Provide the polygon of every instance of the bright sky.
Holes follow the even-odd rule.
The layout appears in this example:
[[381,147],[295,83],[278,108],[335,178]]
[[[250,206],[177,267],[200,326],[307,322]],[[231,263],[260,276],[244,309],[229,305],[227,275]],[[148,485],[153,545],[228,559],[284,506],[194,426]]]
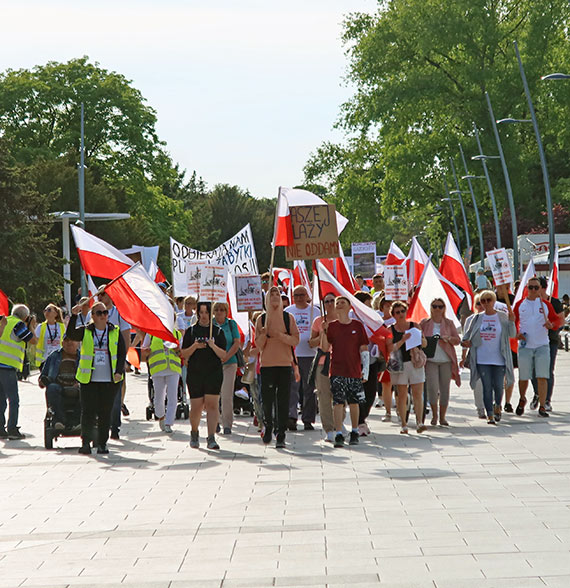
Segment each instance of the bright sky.
[[292,186],[303,181],[302,169],[310,153],[324,140],[337,140],[342,136],[331,128],[339,114],[339,105],[352,94],[343,81],[347,63],[340,38],[343,18],[350,11],[374,12],[378,0],[204,0],[122,0],[108,1],[21,0],[2,3],[3,30],[0,39],[0,70],[26,68],[52,60],[62,62],[85,54],[105,68],[126,75],[158,113],[158,134],[166,142],[174,160],[190,173],[195,169],[211,187],[216,183],[230,183],[248,189],[256,197],[275,197],[279,185]]

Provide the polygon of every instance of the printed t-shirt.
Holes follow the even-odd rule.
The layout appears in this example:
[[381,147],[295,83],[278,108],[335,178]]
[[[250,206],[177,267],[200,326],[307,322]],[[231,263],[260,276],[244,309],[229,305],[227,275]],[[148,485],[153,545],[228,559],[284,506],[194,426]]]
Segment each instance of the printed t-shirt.
[[[222,374],[222,362],[209,346],[203,349],[196,349],[192,355],[188,358],[188,379],[192,375],[208,376],[218,375]],[[196,341],[206,342],[210,335],[210,328],[196,324],[185,332],[182,347],[184,349],[189,347]],[[226,339],[221,329],[213,325],[212,334],[215,344],[222,349],[226,349]]]
[[548,330],[545,325],[547,318],[548,311],[547,307],[539,297],[532,301],[527,298],[522,301],[519,307],[519,331],[525,334],[526,340],[524,347],[534,349],[549,344]]
[[327,332],[327,338],[332,347],[330,369],[330,376],[340,376],[350,378],[362,378],[360,354],[360,347],[369,343],[364,327],[359,321],[353,320],[348,324],[344,324],[336,320],[329,324]]
[[[311,304],[305,309],[298,309],[295,305],[291,305],[284,310],[294,316],[300,336],[299,344],[296,346],[295,351],[297,357],[314,357],[316,352],[315,348],[311,348],[308,343],[310,338],[311,326]],[[317,307],[313,307],[313,317],[320,316],[320,311]]]
[[500,347],[502,327],[500,323],[498,314],[490,315],[483,314],[480,327],[481,343],[477,350],[477,363],[484,365],[506,365],[502,356]]

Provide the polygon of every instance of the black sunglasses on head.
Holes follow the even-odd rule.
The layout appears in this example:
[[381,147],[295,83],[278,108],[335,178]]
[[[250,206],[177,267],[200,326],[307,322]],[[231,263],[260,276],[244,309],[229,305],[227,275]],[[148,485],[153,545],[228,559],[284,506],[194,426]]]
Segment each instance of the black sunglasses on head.
[[109,311],[107,310],[97,310],[93,313],[97,316],[105,316],[109,314]]

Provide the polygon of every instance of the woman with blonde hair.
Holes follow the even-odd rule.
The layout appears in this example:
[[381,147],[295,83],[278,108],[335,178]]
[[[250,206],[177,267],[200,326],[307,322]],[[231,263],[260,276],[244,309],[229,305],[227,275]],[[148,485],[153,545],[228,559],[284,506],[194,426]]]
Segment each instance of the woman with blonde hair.
[[53,303],[49,303],[44,310],[45,321],[39,324],[36,328],[35,334],[38,339],[36,346],[36,352],[35,361],[37,366],[42,366],[49,355],[54,351],[61,348],[63,336],[65,332],[65,328],[62,311],[58,306]]

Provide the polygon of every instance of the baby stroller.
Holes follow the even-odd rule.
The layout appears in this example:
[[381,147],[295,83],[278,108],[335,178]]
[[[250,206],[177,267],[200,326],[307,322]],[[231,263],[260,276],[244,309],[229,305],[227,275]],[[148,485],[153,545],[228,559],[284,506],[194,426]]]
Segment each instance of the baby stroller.
[[[185,392],[182,380],[182,378],[179,378],[178,383],[177,398],[176,419],[188,419],[190,411]],[[154,407],[154,388],[151,375],[149,373],[147,387],[148,385],[148,393],[149,403],[146,408],[146,420],[156,419]]]
[[[60,437],[77,437],[81,435],[81,427],[80,423],[81,409],[79,387],[73,386],[64,386],[61,391],[64,416],[65,429],[55,429],[55,415],[48,404],[44,422],[44,444],[46,449],[53,449],[53,441]],[[97,427],[96,424],[91,436],[94,445],[96,445],[97,437]]]
[[236,378],[234,388],[233,407],[234,415],[238,416],[241,414],[248,416],[254,416],[254,409],[249,385],[241,382],[241,377],[239,374]]

